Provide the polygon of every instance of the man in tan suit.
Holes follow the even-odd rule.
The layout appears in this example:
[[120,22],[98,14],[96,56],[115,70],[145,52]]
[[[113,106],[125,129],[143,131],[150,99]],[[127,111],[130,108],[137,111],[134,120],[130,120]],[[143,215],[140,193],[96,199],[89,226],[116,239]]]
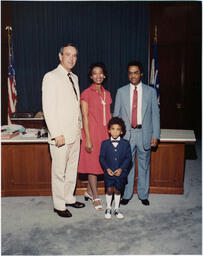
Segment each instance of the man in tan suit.
[[80,101],[80,93],[78,83],[78,77],[70,71],[75,66],[77,59],[77,50],[73,45],[69,44],[60,49],[59,55],[60,63],[57,68],[45,74],[42,85],[42,103],[45,119],[48,129],[48,139],[52,161],[52,191],[54,210],[60,217],[71,217],[72,215],[65,206],[71,206],[75,208],[81,208],[85,206],[85,204],[76,201],[74,194],[77,176],[77,170],[80,147],[80,134],[81,124]]

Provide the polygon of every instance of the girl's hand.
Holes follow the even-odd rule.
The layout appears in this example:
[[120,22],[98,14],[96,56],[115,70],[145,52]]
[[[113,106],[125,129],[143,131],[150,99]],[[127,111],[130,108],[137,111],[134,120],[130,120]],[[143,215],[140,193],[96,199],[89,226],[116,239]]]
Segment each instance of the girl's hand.
[[107,172],[110,176],[114,176],[114,172],[109,168],[106,170]]
[[117,169],[114,173],[115,176],[120,176],[122,172],[122,169]]
[[93,146],[91,140],[87,140],[86,142],[85,149],[88,153],[91,153],[93,148]]

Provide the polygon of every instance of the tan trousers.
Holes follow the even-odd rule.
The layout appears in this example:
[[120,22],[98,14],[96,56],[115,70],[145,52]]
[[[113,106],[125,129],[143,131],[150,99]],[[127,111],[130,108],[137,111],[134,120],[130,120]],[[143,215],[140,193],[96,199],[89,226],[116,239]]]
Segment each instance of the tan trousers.
[[67,203],[71,204],[76,202],[76,197],[75,199],[74,192],[76,183],[77,175],[78,161],[80,149],[80,134],[78,131],[78,136],[75,142],[71,144],[66,144],[59,148],[54,145],[50,145],[50,151],[52,159],[52,193],[54,208],[62,211],[66,209],[65,204]]

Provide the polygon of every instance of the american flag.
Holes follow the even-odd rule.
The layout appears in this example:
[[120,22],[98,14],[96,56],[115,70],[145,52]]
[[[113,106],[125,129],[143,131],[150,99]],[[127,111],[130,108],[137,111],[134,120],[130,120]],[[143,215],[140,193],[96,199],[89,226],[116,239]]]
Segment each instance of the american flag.
[[14,62],[13,45],[11,36],[10,36],[8,41],[9,46],[9,50],[8,68],[8,124],[11,124],[11,113],[16,112],[17,97],[16,84],[15,73]]
[[159,83],[159,79],[158,64],[158,60],[157,43],[157,38],[155,37],[154,39],[153,54],[151,66],[151,70],[150,85],[156,89],[157,95],[158,103],[160,106],[160,100]]

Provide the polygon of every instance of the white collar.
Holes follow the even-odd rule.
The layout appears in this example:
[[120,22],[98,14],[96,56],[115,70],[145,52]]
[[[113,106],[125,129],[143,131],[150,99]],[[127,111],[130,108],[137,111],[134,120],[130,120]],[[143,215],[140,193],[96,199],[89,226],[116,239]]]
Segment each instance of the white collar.
[[112,135],[110,139],[112,140],[110,141],[115,140],[113,141],[117,140],[115,141],[120,141],[121,137],[120,139],[120,135],[117,139],[112,138]]
[[60,63],[58,66],[62,72],[66,75],[69,73],[72,75],[73,74],[72,71],[68,72]]
[[[141,80],[140,82],[137,86],[136,85],[137,89],[141,88],[142,84]],[[131,88],[133,88],[134,90],[135,87],[136,86],[131,83],[130,84]]]

